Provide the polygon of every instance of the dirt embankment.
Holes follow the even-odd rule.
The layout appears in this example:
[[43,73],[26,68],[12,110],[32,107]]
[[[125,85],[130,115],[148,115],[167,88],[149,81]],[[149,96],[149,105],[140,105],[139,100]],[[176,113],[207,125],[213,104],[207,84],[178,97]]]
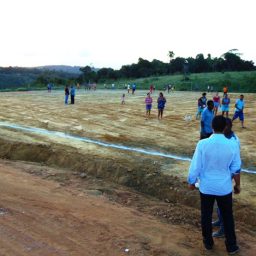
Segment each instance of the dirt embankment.
[[[139,159],[138,158],[132,159],[127,158],[123,159],[101,158],[96,155],[83,155],[75,148],[56,145],[38,144],[33,143],[29,144],[0,139],[0,158],[14,160],[21,160],[42,163],[51,166],[55,166],[65,168],[74,172],[81,173],[99,178],[106,179],[112,182],[134,188],[136,190],[165,201],[171,204],[182,205],[183,209],[181,216],[175,216],[178,223],[179,218],[190,224],[199,224],[191,216],[192,208],[199,209],[200,205],[199,197],[197,191],[188,191],[186,182],[181,180],[176,176],[166,175],[160,172],[160,163],[147,158]],[[252,230],[256,232],[256,210],[247,203],[243,203],[235,201],[234,207],[236,220],[244,224]],[[159,214],[168,216],[168,210]]]
[[[16,161],[0,160],[0,172],[1,176],[0,183],[0,255],[9,256],[36,256],[40,255],[51,256],[123,256],[127,255],[136,256],[204,256],[208,255],[221,256],[226,255],[224,240],[215,238],[215,246],[212,253],[208,253],[203,249],[201,235],[199,228],[186,223],[186,218],[198,222],[199,216],[198,210],[189,207],[190,215],[186,213],[186,207],[161,201],[123,186],[86,174],[59,168],[54,168],[40,164]],[[254,237],[243,230],[239,224],[237,231],[238,242],[241,247],[240,256],[254,256],[256,242]]]

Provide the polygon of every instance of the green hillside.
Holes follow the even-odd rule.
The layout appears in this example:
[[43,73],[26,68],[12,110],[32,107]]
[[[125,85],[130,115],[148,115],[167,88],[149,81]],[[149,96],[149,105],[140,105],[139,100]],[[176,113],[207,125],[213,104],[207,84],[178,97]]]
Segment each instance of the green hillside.
[[[155,77],[151,77],[129,80],[123,80],[109,81],[105,83],[108,88],[111,88],[111,84],[114,83],[117,88],[124,88],[125,84],[131,84],[135,83],[137,85],[137,89],[148,89],[152,83],[158,90],[163,90],[166,85],[170,84],[175,86],[175,90],[181,90],[185,91],[194,90],[203,91],[207,89],[208,85],[213,87],[215,91],[222,91],[223,86],[228,86],[230,92],[256,92],[256,71],[245,71],[243,72],[222,72],[202,73],[192,74],[188,76],[188,80],[185,80],[183,75],[172,75]],[[104,84],[101,84],[97,87],[104,88]]]

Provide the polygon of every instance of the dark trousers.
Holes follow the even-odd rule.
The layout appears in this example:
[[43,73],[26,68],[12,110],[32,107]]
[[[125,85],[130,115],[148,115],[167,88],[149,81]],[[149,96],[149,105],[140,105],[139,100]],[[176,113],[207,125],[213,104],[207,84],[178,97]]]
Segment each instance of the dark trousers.
[[212,216],[214,203],[216,199],[216,201],[223,219],[226,240],[225,242],[227,250],[236,247],[236,240],[234,220],[233,216],[232,203],[232,193],[224,196],[220,196],[210,195],[200,193],[201,201],[201,218],[202,234],[204,243],[208,245],[213,245],[212,230]]
[[71,104],[74,104],[75,102],[75,96],[73,95],[71,95]]

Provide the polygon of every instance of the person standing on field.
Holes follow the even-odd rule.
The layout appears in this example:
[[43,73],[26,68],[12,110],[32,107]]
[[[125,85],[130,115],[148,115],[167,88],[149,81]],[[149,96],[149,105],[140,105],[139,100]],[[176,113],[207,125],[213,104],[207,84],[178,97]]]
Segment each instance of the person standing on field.
[[196,115],[196,119],[200,118],[201,117],[201,113],[202,113],[206,106],[207,100],[205,91],[203,94],[202,92],[202,98],[201,96],[198,100],[198,110]]
[[218,91],[214,97],[213,96],[214,107],[214,111],[215,117],[217,115],[218,109],[221,105],[220,104],[220,96],[218,95]]
[[75,102],[75,88],[72,84],[70,92],[71,100],[71,104],[74,104]]
[[[230,118],[226,118],[226,126],[224,130],[224,134],[227,139],[234,143],[234,147],[238,147],[238,151],[240,152],[240,141],[236,134],[232,131],[232,121]],[[219,227],[219,230],[215,232],[213,232],[212,236],[217,238],[221,238],[225,236],[223,219],[220,211],[218,207],[217,209],[217,213],[218,219],[212,223],[212,226],[215,227]]]
[[167,85],[168,93],[168,95],[171,90],[172,88],[172,85],[170,84]]
[[132,86],[132,94],[134,95],[136,89],[136,85],[135,82]]
[[226,118],[228,118],[229,112],[229,110],[230,98],[229,98],[227,93],[225,93],[223,98],[222,101],[222,115],[223,117],[226,112]]
[[211,100],[210,99],[207,103],[207,108],[205,108],[202,114],[201,123],[201,129],[200,136],[200,140],[207,138],[211,136],[213,132],[212,127],[212,122],[214,115],[213,111],[214,105],[213,101]]
[[240,99],[237,99],[236,102],[235,107],[235,111],[234,115],[232,119],[232,122],[239,117],[239,120],[240,118],[242,128],[245,128],[244,123],[244,114],[243,112],[245,103],[244,102],[244,95],[240,95]]
[[68,103],[69,93],[69,89],[67,85],[65,88],[65,102],[66,106]]
[[153,92],[153,85],[151,83],[149,90],[150,90],[150,94],[154,93]]
[[122,94],[121,99],[121,104],[124,105],[125,103],[125,94]]
[[233,142],[225,137],[223,133],[226,126],[226,118],[222,116],[215,116],[212,122],[212,127],[214,132],[212,136],[204,140],[200,140],[197,145],[190,165],[187,181],[188,181],[190,189],[195,189],[196,182],[200,179],[199,186],[201,205],[201,222],[203,241],[204,246],[206,250],[213,250],[214,242],[212,235],[212,213],[215,200],[216,200],[223,219],[225,236],[226,240],[225,241],[226,249],[229,254],[234,254],[238,252],[239,248],[237,245],[232,206],[232,176],[234,176],[235,185],[234,188],[235,193],[240,193],[240,172],[241,164],[240,153],[238,147],[235,147]]
[[228,93],[228,88],[229,87],[225,86],[223,88],[223,93],[224,95]]
[[161,119],[162,119],[163,115],[163,111],[165,107],[166,102],[166,98],[164,97],[162,92],[160,92],[159,95],[157,102],[158,104],[158,120]]
[[151,93],[147,93],[147,97],[145,98],[146,110],[146,118],[149,118],[150,116],[150,114],[152,107],[153,100],[150,94]]

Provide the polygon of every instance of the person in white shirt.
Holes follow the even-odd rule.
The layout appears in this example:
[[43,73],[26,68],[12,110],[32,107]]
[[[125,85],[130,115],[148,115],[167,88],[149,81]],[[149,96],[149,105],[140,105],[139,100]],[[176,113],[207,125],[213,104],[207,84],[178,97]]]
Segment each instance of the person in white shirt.
[[233,142],[226,138],[223,133],[226,126],[226,119],[222,116],[214,116],[212,123],[212,127],[214,132],[209,138],[199,141],[193,156],[189,170],[188,178],[188,182],[191,189],[195,189],[195,183],[200,179],[199,187],[201,202],[201,223],[204,247],[208,250],[212,250],[214,243],[212,236],[212,215],[214,202],[216,200],[222,216],[223,218],[226,241],[225,242],[226,248],[228,253],[233,254],[239,251],[236,241],[235,229],[232,206],[232,176],[234,176],[235,184],[234,189],[236,194],[240,192],[240,176],[241,164],[240,153],[237,146],[236,148]]

